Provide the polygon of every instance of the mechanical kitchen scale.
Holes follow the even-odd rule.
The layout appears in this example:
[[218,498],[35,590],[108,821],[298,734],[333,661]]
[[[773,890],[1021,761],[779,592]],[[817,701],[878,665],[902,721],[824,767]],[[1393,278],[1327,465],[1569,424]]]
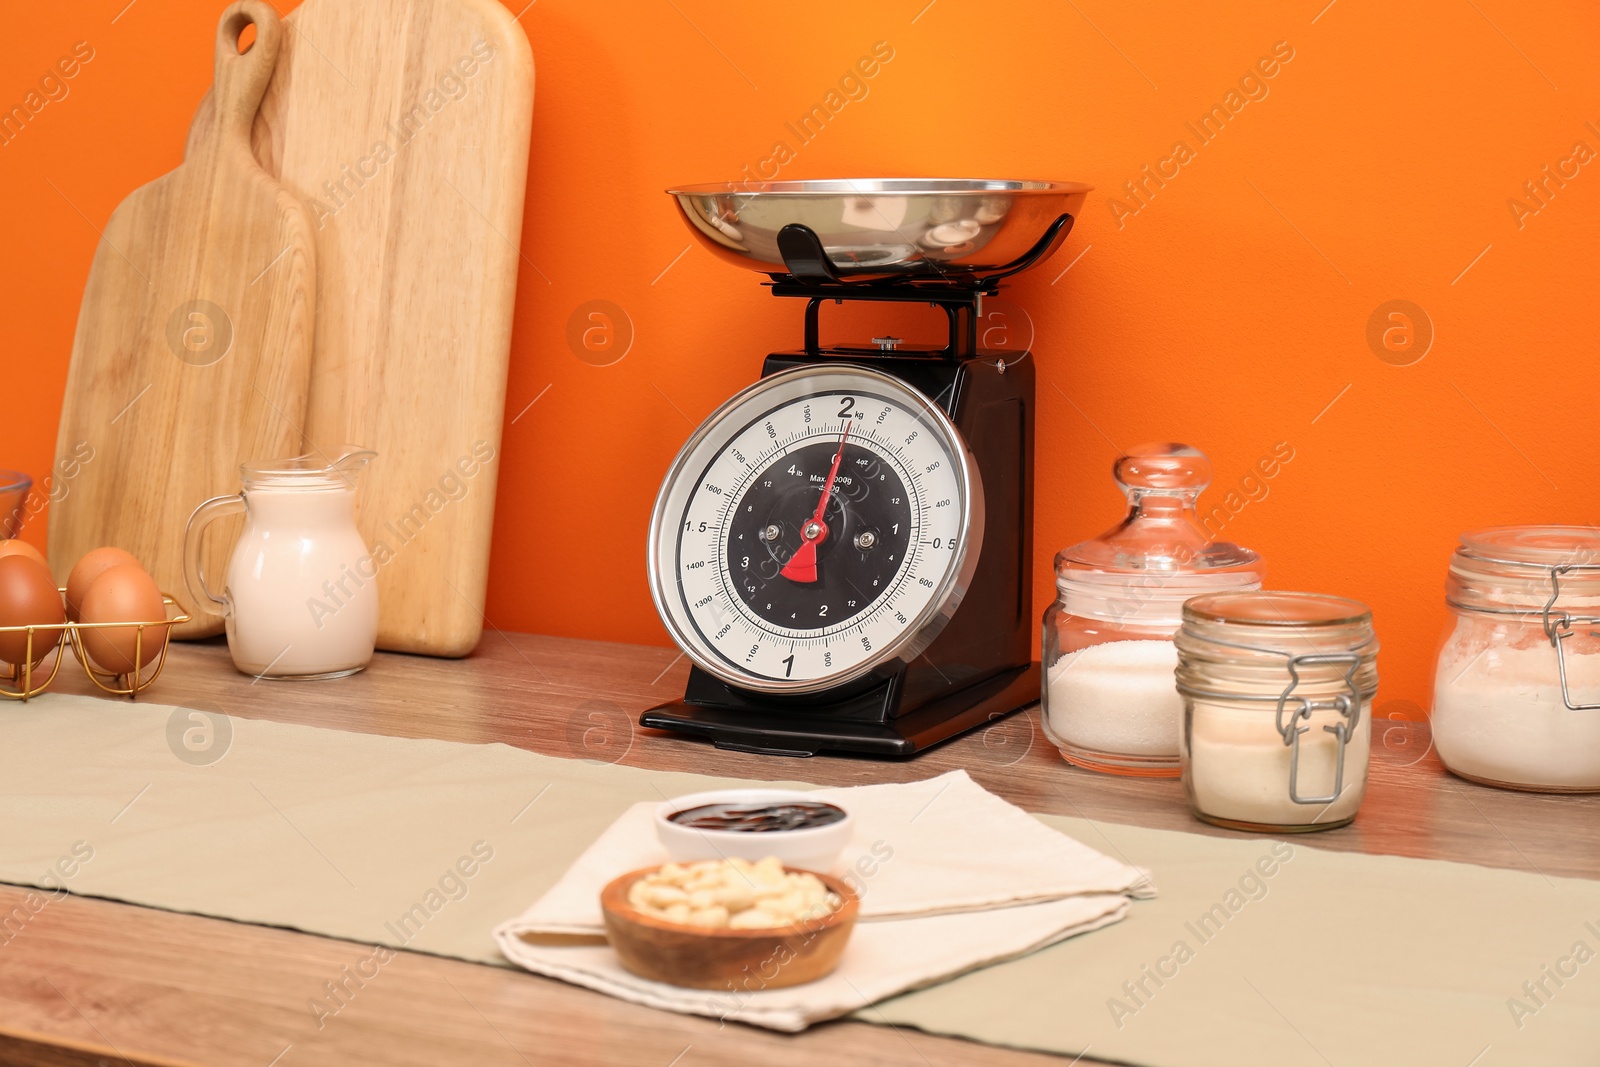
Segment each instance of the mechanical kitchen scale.
[[[1035,377],[1026,353],[987,351],[977,345],[983,298],[997,294],[1001,280],[1042,262],[1066,237],[1090,187],[1076,183],[906,179],[781,182],[695,186],[670,191],[700,242],[724,260],[769,274],[773,295],[806,299],[804,349],[767,355],[760,380],[730,399],[695,430],[670,467],[654,508],[649,536],[649,572],[656,609],[692,665],[684,699],[645,711],[641,725],[709,737],[718,748],[789,755],[828,751],[904,757],[1038,700],[1039,668],[1032,658],[1031,551]],[[822,304],[849,300],[922,303],[944,310],[949,330],[944,347],[910,347],[883,336],[868,346],[820,346],[818,319]]]

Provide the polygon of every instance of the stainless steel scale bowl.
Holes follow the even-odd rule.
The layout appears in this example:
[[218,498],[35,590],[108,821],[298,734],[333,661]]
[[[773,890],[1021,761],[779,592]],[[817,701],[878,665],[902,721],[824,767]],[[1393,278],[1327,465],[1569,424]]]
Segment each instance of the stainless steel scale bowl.
[[815,234],[836,276],[854,281],[900,276],[969,278],[1000,271],[1028,253],[1052,224],[1064,214],[1077,217],[1091,185],[1071,182],[920,178],[912,179],[848,179],[705,184],[669,189],[694,233],[708,249],[733,265],[774,274],[790,273],[777,238],[785,226],[801,223]]

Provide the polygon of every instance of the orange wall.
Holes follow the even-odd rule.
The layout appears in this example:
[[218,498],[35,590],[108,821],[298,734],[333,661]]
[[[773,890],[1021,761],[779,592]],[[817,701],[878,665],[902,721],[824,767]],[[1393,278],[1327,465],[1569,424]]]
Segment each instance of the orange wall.
[[[667,644],[645,589],[644,530],[658,479],[694,423],[756,374],[762,353],[799,342],[800,309],[694,247],[661,189],[673,183],[731,178],[771,157],[779,139],[797,151],[781,177],[917,174],[1076,179],[1099,188],[1055,261],[1010,287],[1011,327],[1032,320],[1040,377],[1036,604],[1045,607],[1053,551],[1112,524],[1121,510],[1108,470],[1119,448],[1150,439],[1182,439],[1210,452],[1219,475],[1211,506],[1283,441],[1295,458],[1226,525],[1227,536],[1264,553],[1271,585],[1348,593],[1373,605],[1384,645],[1379,713],[1419,714],[1442,614],[1443,566],[1459,530],[1499,522],[1600,522],[1600,451],[1591,442],[1600,367],[1596,354],[1600,157],[1539,204],[1522,184],[1600,147],[1600,16],[1585,2],[1532,6],[1502,0],[1277,4],[1133,6],[1108,2],[755,4],[701,0],[620,4],[540,0],[522,15],[538,63],[538,83],[523,251],[534,265],[520,281],[507,419],[531,406],[505,435],[489,600],[491,620],[508,629]],[[10,108],[80,39],[96,56],[0,155],[5,252],[0,258],[0,466],[48,469],[79,298],[100,227],[122,195],[178,163],[190,112],[208,85],[217,0],[86,0],[69,6],[12,4],[0,42],[0,102]],[[1369,316],[1395,298],[1421,306],[1436,332],[1425,358],[1404,367],[1379,358],[1366,340]],[[609,367],[579,358],[567,340],[569,315],[594,299],[615,303],[631,323],[632,349]],[[811,109],[880,40],[894,56],[809,144],[799,145],[784,123]],[[1186,126],[1224,98],[1278,41],[1294,52],[1213,141],[1202,145]],[[1181,138],[1194,154],[1142,207],[1120,188],[1170,157]],[[25,533],[42,546],[47,515]]]

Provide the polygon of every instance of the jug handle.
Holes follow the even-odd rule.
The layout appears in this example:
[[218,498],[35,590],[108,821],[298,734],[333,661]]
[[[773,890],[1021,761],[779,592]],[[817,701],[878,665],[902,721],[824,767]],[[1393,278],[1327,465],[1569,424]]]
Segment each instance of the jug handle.
[[213,594],[206,585],[201,565],[201,535],[205,526],[214,520],[230,514],[244,513],[248,510],[244,495],[241,493],[215,497],[204,502],[192,513],[186,528],[184,550],[184,574],[189,593],[200,603],[210,602],[216,612],[227,616],[230,609],[230,602]]

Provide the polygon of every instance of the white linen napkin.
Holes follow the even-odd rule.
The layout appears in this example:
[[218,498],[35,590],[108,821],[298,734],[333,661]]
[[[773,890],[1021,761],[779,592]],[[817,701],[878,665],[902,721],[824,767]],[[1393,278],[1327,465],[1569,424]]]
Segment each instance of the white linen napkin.
[[854,885],[862,899],[860,918],[837,971],[822,980],[797,987],[716,992],[686,989],[638,978],[623,969],[603,939],[599,891],[618,874],[668,860],[654,833],[652,802],[635,805],[616,821],[528,911],[496,928],[495,937],[504,956],[526,969],[654,1007],[741,1021],[793,1032],[893,995],[1029,952],[1118,920],[1127,913],[1128,897],[1155,894],[1146,871],[1112,859],[1048,827],[956,771],[919,782],[816,790],[816,795],[845,807],[855,817],[855,831],[833,873]]

